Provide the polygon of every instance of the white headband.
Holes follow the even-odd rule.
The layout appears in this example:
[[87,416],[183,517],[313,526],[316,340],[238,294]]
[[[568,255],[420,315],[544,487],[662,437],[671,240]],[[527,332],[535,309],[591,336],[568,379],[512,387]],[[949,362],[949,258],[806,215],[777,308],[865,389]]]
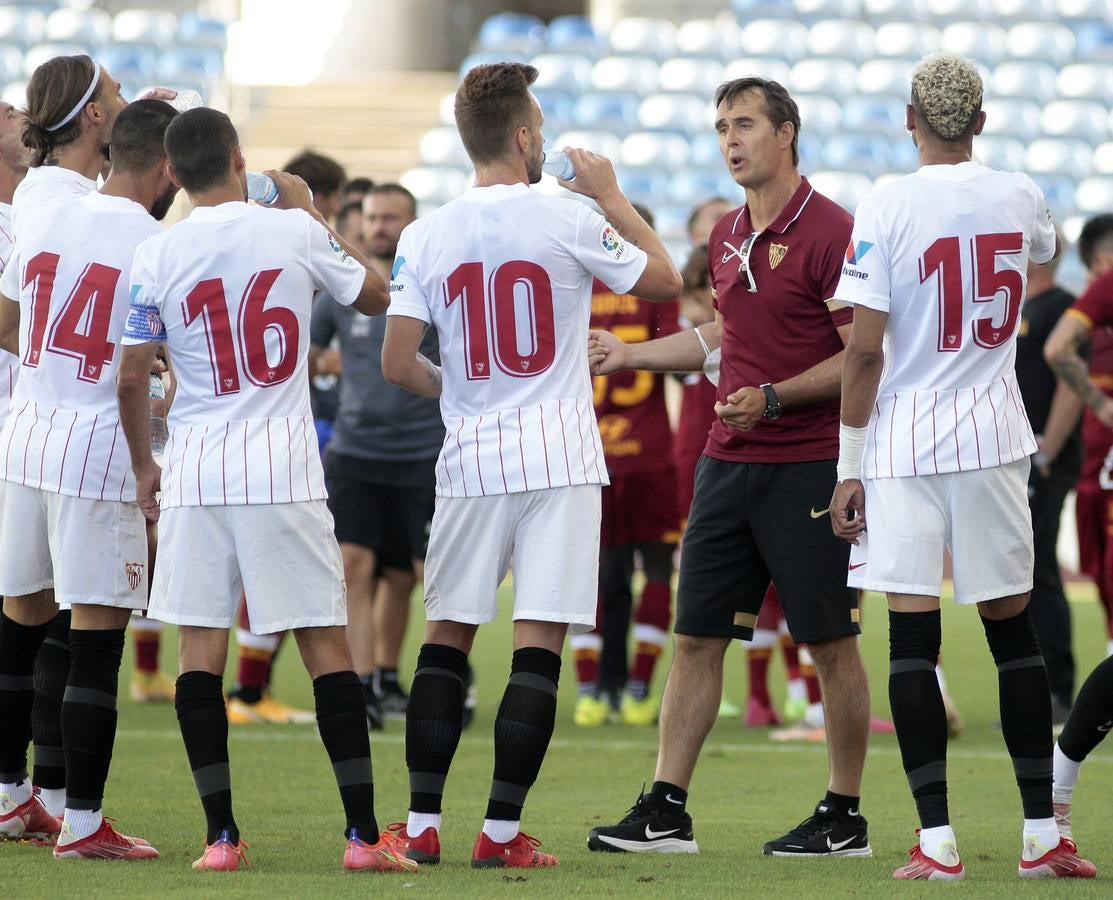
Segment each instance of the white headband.
[[61,121],[54,125],[44,128],[48,132],[54,132],[65,126],[79,114],[80,114],[86,105],[91,99],[99,84],[101,69],[100,65],[94,61],[94,68],[91,83],[80,100],[66,116]]

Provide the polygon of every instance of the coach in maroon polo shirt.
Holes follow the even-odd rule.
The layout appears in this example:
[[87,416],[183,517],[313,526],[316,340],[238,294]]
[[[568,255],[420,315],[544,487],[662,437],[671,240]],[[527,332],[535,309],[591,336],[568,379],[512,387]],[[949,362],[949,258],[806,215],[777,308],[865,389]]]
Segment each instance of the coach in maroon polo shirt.
[[752,76],[722,84],[715,97],[721,151],[735,181],[746,189],[746,204],[723,217],[711,232],[708,253],[717,319],[697,330],[627,346],[607,332],[592,332],[588,350],[594,375],[630,368],[663,371],[699,371],[709,350],[721,347],[717,416],[697,469],[695,491],[681,557],[674,659],[662,702],[658,760],[653,787],[618,825],[592,829],[588,848],[601,851],[698,852],[686,806],[687,791],[703,741],[715,721],[721,695],[723,657],[732,638],[750,639],[770,579],[776,584],[794,641],[809,644],[824,693],[831,776],[827,793],[810,817],[784,836],[764,844],[764,854],[788,856],[871,856],[866,821],[859,811],[860,784],[868,737],[869,692],[855,637],[859,632],[857,594],[847,587],[848,545],[833,539],[825,514],[836,478],[842,350],[850,329],[851,311],[831,304],[851,235],[852,218],[834,202],[816,192],[798,170],[799,111],[781,84]]

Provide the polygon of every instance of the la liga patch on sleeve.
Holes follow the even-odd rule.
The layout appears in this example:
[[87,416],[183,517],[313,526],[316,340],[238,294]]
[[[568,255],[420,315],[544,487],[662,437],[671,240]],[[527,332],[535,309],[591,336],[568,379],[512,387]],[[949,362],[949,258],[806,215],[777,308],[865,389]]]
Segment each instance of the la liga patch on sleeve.
[[626,242],[611,225],[605,225],[600,236],[601,245],[605,253],[618,261],[626,254]]
[[336,239],[331,232],[327,232],[327,236],[330,247],[334,253],[338,256],[342,263],[350,257],[348,255],[342,246]]

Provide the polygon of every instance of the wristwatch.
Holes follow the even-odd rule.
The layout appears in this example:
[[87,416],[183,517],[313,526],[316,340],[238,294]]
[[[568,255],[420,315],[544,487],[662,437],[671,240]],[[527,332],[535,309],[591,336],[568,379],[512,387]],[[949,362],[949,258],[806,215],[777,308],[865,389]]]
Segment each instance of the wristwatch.
[[766,383],[760,386],[766,398],[766,406],[762,417],[770,421],[780,419],[782,413],[781,401],[771,383]]

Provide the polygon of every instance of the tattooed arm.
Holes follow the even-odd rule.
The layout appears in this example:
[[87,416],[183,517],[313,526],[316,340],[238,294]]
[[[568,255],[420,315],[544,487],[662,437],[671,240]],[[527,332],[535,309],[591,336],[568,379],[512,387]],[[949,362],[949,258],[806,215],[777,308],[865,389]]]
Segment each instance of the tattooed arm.
[[1090,378],[1088,365],[1080,353],[1080,348],[1088,341],[1093,325],[1086,316],[1072,309],[1060,318],[1044,347],[1045,358],[1059,379],[1073,390],[1104,424],[1113,427],[1113,399],[1106,395]]

